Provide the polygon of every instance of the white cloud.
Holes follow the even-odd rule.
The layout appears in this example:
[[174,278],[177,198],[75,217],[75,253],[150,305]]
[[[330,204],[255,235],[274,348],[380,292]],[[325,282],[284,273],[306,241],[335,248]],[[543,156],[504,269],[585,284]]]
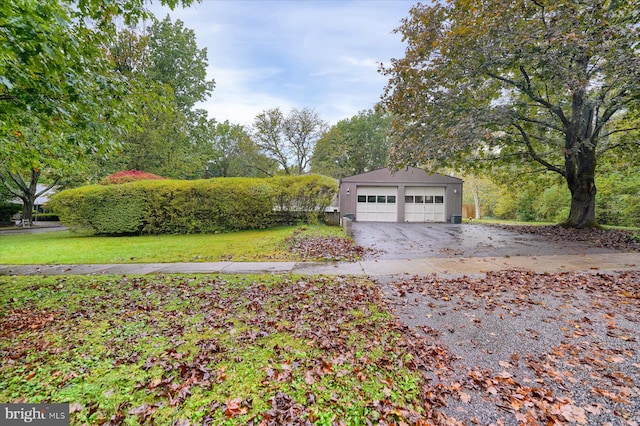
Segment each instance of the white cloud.
[[[391,32],[408,13],[412,2],[400,0],[304,1],[205,1],[190,8],[169,12],[173,19],[182,19],[186,27],[194,29],[200,47],[207,47],[210,68],[209,73],[216,81],[216,87],[211,98],[199,106],[208,110],[210,116],[220,121],[228,120],[241,124],[250,124],[255,116],[265,109],[279,107],[285,112],[294,107],[312,107],[326,120],[333,124],[338,120],[351,117],[361,110],[371,108],[379,99],[387,80],[377,72],[379,62],[388,62],[391,57],[401,57],[404,51],[399,35]],[[168,8],[152,7],[157,16],[163,19]]]
[[292,104],[284,97],[274,94],[262,92],[252,88],[259,87],[260,83],[273,77],[283,71],[274,67],[250,69],[217,68],[213,67],[210,72],[216,81],[216,87],[211,98],[201,103],[196,107],[205,109],[209,112],[209,116],[221,122],[227,120],[234,123],[250,126],[254,117],[267,108],[281,107],[285,111],[292,108]]

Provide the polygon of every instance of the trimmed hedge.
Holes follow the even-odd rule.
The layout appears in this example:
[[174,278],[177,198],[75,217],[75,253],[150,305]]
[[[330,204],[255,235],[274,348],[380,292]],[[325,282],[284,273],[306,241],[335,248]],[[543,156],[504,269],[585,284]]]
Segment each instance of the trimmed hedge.
[[53,196],[47,206],[57,212],[62,223],[76,231],[88,231],[95,234],[106,235],[214,233],[248,229],[259,229],[282,224],[303,221],[317,221],[319,216],[330,203],[337,190],[337,183],[333,179],[317,175],[291,176],[264,179],[252,178],[223,178],[191,181],[169,180],[141,181],[109,186],[95,185],[61,191]]
[[0,222],[9,222],[14,214],[21,212],[23,207],[21,204],[5,202],[0,202]]
[[33,218],[38,220],[39,221],[52,221],[50,222],[58,221],[60,220],[58,214],[56,213],[40,213],[38,212],[37,214],[34,212]]

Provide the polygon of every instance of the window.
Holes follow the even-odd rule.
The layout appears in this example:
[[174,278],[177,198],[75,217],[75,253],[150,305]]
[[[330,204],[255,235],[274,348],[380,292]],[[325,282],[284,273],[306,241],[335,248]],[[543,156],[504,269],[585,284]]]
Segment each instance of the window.
[[386,201],[386,196],[382,195],[378,195],[377,198],[377,203],[385,203]]
[[435,202],[433,200],[433,196],[425,196],[425,203],[431,203]]
[[366,201],[366,196],[364,195],[358,195],[357,202],[360,203],[365,203]]
[[405,195],[405,203],[412,203],[414,202],[414,198],[413,196],[409,196]]
[[445,197],[441,196],[435,196],[435,203],[440,204],[442,204],[444,202],[443,198]]
[[396,203],[396,196],[387,196],[387,200],[386,198],[387,203],[391,204]]
[[418,195],[416,195],[415,198],[415,203],[420,203],[420,204],[424,203],[424,196]]
[[376,196],[374,195],[368,195],[367,198],[367,202],[370,203],[375,203],[376,201]]

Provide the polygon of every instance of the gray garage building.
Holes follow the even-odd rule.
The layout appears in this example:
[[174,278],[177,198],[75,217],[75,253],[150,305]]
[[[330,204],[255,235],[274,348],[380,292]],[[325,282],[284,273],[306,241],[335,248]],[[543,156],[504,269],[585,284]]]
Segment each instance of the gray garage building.
[[419,168],[409,167],[393,173],[386,168],[344,178],[340,180],[339,197],[340,215],[350,217],[358,221],[395,222],[449,222],[454,215],[454,222],[462,215],[462,179],[438,174],[430,174]]

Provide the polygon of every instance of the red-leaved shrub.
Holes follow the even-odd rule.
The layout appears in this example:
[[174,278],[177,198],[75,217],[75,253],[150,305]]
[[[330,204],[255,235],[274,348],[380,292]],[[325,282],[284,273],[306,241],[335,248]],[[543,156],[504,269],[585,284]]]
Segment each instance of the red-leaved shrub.
[[142,171],[136,170],[130,170],[126,171],[122,171],[111,174],[102,179],[99,183],[103,185],[121,184],[131,182],[143,180],[162,180],[166,178],[150,173]]

